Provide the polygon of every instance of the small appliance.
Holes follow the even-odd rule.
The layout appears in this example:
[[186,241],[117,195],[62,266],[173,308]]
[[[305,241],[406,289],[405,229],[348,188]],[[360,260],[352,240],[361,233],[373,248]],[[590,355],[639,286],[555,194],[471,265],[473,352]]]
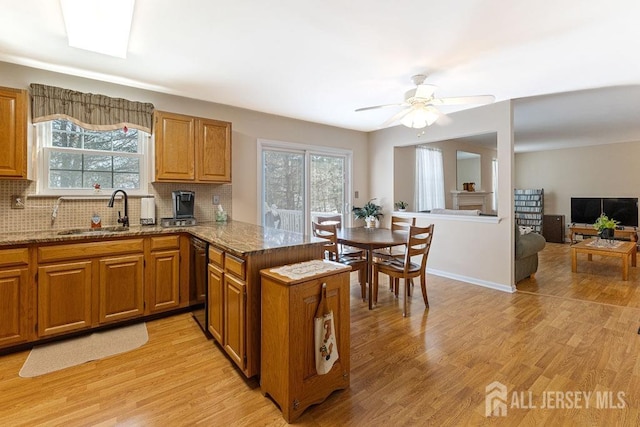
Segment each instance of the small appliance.
[[195,192],[183,190],[172,191],[172,204],[173,218],[161,218],[161,226],[167,227],[174,226],[189,226],[196,225],[196,219],[194,218],[195,196]]

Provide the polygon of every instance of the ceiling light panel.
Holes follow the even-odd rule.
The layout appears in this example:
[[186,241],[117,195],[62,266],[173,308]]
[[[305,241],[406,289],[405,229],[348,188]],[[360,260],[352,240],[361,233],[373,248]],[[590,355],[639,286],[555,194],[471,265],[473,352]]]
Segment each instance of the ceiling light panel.
[[60,0],[67,33],[69,46],[121,58],[126,58],[135,0]]

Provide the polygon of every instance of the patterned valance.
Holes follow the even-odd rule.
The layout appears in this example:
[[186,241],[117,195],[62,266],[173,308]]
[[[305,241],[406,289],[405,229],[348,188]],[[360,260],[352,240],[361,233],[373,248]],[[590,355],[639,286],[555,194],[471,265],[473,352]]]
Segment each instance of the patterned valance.
[[153,104],[136,102],[118,98],[112,98],[104,95],[78,92],[66,89],[38,84],[31,84],[32,108],[32,119],[34,123],[58,119],[67,119],[85,128],[95,130],[115,130],[126,126],[151,133],[152,125]]

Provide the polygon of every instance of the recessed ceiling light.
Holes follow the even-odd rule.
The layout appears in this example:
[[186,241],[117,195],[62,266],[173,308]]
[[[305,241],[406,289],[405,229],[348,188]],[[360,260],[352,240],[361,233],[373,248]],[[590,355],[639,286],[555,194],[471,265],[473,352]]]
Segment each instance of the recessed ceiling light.
[[69,46],[121,58],[126,58],[127,49],[135,0],[60,0],[67,33]]

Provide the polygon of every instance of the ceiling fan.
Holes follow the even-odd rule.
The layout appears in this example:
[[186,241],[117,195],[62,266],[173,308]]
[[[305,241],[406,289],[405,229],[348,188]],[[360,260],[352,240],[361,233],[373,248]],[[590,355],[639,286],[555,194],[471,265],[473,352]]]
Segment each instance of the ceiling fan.
[[423,128],[432,124],[444,114],[438,110],[435,106],[442,105],[456,105],[471,104],[482,105],[494,102],[495,98],[493,95],[487,95],[454,97],[438,98],[433,95],[437,88],[435,85],[425,84],[426,75],[419,74],[412,77],[412,81],[417,87],[410,90],[405,93],[405,100],[401,103],[390,104],[359,108],[355,110],[357,112],[389,107],[398,106],[407,107],[402,110],[388,119],[383,125],[384,128],[398,121],[399,121],[405,126],[412,128]]

